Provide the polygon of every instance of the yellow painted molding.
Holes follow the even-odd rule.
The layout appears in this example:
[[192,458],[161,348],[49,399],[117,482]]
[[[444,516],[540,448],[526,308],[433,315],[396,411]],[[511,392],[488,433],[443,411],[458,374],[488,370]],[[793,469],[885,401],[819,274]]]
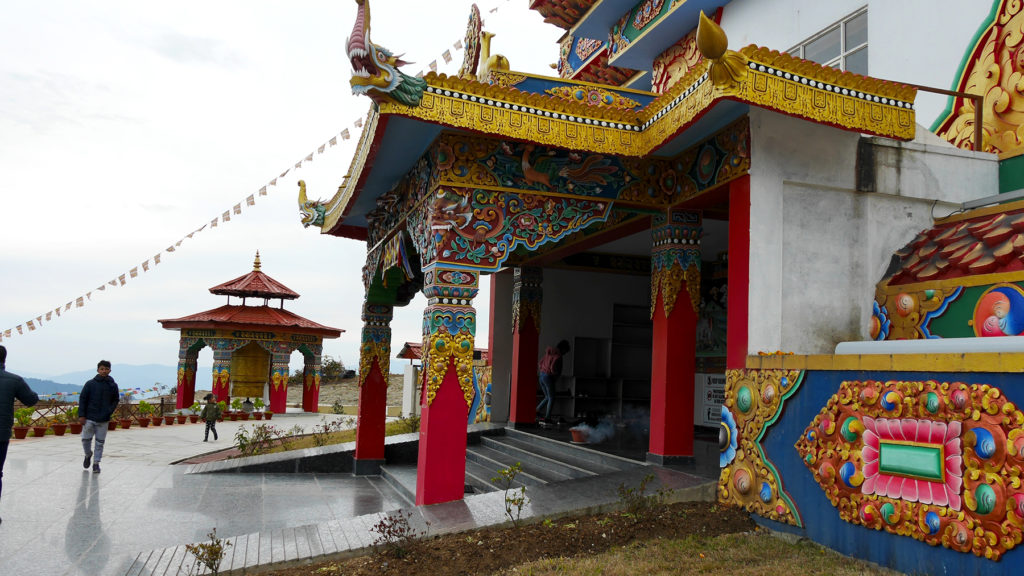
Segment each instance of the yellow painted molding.
[[963,213],[959,213],[935,220],[936,225],[939,225],[958,222],[971,219],[978,218],[1020,209],[1024,207],[1024,200],[1017,201],[980,208]]
[[839,355],[786,355],[748,356],[746,360],[746,369],[753,370],[783,369],[815,371],[846,371],[978,373],[982,372],[1003,373],[1024,373],[1024,353],[949,353],[945,354],[901,354]]

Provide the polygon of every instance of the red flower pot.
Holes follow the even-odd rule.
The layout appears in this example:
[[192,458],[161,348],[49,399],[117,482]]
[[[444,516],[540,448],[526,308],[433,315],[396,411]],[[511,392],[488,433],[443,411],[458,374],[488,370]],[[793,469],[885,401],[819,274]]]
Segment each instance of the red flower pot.
[[588,435],[586,431],[581,429],[570,429],[572,436],[572,441],[576,443],[586,443],[587,441]]
[[169,425],[170,425],[174,424],[175,420],[175,416],[173,415],[167,415],[165,416],[164,417],[164,422]]
[[108,431],[112,431],[117,429],[117,425],[118,425],[117,421],[113,420],[109,420],[111,421],[108,421]]
[[162,425],[164,421],[162,417],[153,417],[152,422],[153,426],[158,426]]
[[189,421],[192,423],[197,423],[199,418],[198,414],[193,414],[188,416]]
[[240,413],[241,420],[246,421],[250,419],[250,413],[249,413],[244,412]]
[[123,418],[119,420],[121,428],[126,429],[130,428],[132,421],[130,418]]
[[68,424],[69,430],[71,434],[80,434],[84,425],[76,421]]
[[267,420],[271,420],[273,413],[271,412],[265,412],[264,414],[264,418]]
[[177,418],[177,423],[182,424],[186,423],[187,417],[186,415],[179,415],[175,418]]
[[145,428],[149,426],[151,420],[147,417],[142,417],[138,418],[138,423],[140,427]]
[[32,428],[34,437],[43,437],[48,429],[48,426],[33,426]]
[[31,427],[27,426],[13,426],[13,431],[15,439],[25,439]]
[[257,412],[253,413],[254,420],[262,420],[264,415],[262,412]]
[[68,428],[68,424],[64,423],[53,423],[52,426],[55,436],[63,436]]

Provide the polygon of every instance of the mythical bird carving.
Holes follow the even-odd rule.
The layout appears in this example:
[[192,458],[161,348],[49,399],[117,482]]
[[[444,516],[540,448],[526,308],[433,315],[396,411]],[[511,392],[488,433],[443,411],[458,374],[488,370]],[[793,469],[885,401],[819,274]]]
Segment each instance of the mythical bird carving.
[[300,207],[301,221],[304,227],[314,226],[321,227],[324,225],[326,208],[324,202],[318,200],[314,201],[307,200],[306,187],[304,180],[298,180],[299,192],[298,202]]
[[369,0],[356,0],[358,7],[357,16],[351,35],[347,41],[347,54],[352,66],[352,75],[350,83],[354,94],[365,94],[375,101],[390,100],[409,106],[416,106],[420,103],[426,84],[425,80],[402,73],[398,68],[408,63],[385,48],[370,42],[370,11]]

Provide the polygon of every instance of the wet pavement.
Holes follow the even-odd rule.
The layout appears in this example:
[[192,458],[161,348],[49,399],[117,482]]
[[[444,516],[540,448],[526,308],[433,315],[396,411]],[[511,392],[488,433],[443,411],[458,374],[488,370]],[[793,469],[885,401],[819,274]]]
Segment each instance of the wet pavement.
[[[201,423],[109,432],[100,475],[82,469],[82,446],[78,435],[11,440],[0,503],[0,575],[188,574],[192,559],[184,551],[185,544],[203,541],[212,528],[232,543],[221,573],[243,573],[246,569],[269,564],[311,562],[324,555],[340,556],[358,553],[376,540],[370,529],[384,513],[406,506],[414,514],[411,522],[434,535],[504,522],[503,495],[496,493],[468,496],[465,500],[425,507],[411,507],[380,477],[355,477],[350,474],[189,474],[190,466],[169,463],[228,446],[242,422],[219,423],[220,442],[203,443]],[[524,519],[615,504],[618,484],[636,485],[650,471],[657,472],[652,491],[664,486],[710,499],[714,485],[702,478],[663,468],[645,469],[532,488]],[[312,428],[323,415],[275,415],[274,424]]]

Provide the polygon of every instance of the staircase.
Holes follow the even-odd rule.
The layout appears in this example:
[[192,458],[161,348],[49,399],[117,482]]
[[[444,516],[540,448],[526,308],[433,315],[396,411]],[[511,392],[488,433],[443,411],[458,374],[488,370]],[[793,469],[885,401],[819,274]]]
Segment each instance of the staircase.
[[[484,435],[479,437],[479,443],[467,445],[465,481],[467,494],[497,491],[502,489],[491,480],[498,475],[498,470],[520,463],[521,470],[513,483],[513,487],[539,485],[605,474],[643,467],[643,463],[531,434],[518,430],[507,428],[497,435]],[[382,467],[380,476],[411,504],[415,501],[416,464],[387,464]]]

